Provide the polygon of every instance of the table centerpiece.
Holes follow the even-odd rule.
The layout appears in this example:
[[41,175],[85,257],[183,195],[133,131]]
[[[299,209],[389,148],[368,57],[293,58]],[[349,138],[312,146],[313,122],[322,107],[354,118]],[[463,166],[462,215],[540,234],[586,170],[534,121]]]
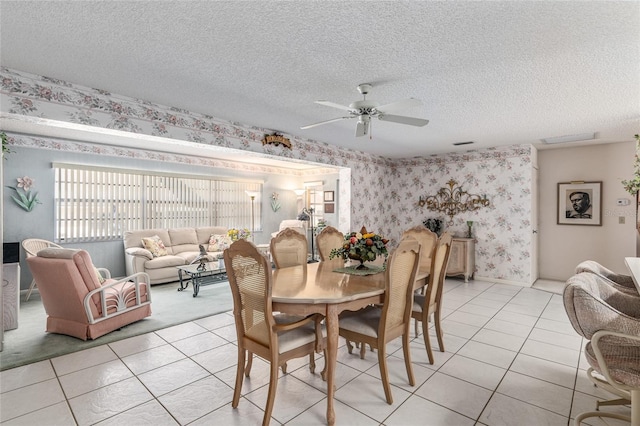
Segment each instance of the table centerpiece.
[[357,270],[368,269],[363,262],[376,260],[377,256],[383,255],[386,259],[388,252],[386,245],[389,240],[375,233],[368,232],[364,226],[359,232],[353,232],[345,234],[343,246],[339,248],[332,249],[329,256],[329,260],[340,256],[344,260],[350,259],[359,261],[360,265],[356,267]]

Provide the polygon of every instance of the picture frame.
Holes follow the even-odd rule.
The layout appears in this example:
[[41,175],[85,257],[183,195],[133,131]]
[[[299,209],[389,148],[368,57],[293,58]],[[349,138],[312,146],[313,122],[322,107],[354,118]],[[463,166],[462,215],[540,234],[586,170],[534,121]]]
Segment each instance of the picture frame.
[[324,191],[324,202],[334,202],[334,191]]
[[330,214],[336,213],[335,212],[335,204],[333,203],[325,203],[324,206],[324,212]]
[[558,183],[558,197],[557,224],[568,225],[577,225],[602,226],[602,181],[585,182],[583,181],[574,182],[562,182]]

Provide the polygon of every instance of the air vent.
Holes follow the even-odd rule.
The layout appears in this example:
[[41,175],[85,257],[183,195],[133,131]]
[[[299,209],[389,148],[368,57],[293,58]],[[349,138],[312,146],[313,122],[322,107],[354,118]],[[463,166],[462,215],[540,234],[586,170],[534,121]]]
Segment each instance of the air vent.
[[583,134],[569,135],[557,137],[554,137],[542,139],[543,142],[547,144],[552,144],[565,143],[579,141],[583,141],[592,140],[596,139],[596,133],[585,133]]
[[454,146],[458,146],[467,145],[475,143],[474,141],[464,141],[466,142],[461,142],[453,143]]

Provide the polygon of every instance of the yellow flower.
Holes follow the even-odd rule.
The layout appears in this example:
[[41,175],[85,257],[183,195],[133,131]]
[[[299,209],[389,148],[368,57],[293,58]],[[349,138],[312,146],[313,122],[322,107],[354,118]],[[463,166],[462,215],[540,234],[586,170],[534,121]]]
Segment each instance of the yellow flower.
[[374,237],[377,234],[373,233],[368,233],[363,235],[362,234],[362,238],[366,239]]

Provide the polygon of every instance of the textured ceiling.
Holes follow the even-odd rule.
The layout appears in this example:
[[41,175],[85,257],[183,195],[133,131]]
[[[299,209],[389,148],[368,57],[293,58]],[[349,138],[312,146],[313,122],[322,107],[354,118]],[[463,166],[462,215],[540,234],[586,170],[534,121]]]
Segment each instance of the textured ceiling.
[[[292,1],[288,2],[192,1],[0,1],[0,65],[210,115],[218,118],[394,158],[417,156],[522,143],[540,144],[542,138],[597,132],[597,143],[631,141],[640,128],[640,5],[639,1],[542,2]],[[425,105],[393,113],[429,119],[429,125],[420,128],[373,120],[371,137],[355,138],[355,120],[345,120],[301,131],[300,126],[342,116],[342,111],[313,103],[320,98],[345,105],[361,98],[355,86],[367,82],[374,86],[368,98],[384,104],[414,96]],[[454,147],[453,142],[475,141],[475,145]]]

